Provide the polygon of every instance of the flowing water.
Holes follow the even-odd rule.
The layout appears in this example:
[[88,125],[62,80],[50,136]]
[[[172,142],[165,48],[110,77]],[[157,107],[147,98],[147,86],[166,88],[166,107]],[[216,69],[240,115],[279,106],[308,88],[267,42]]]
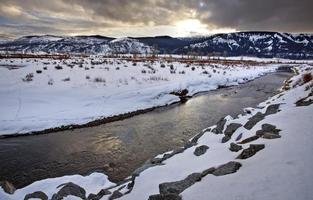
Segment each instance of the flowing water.
[[197,95],[184,104],[177,104],[161,108],[123,120],[109,123],[93,127],[64,131],[43,135],[25,136],[12,138],[0,139],[0,180],[7,180],[11,182],[18,188],[25,186],[37,180],[74,174],[86,174],[98,170],[104,170],[111,181],[119,181],[130,175],[134,170],[142,165],[146,160],[164,152],[183,146],[186,141],[203,129],[214,124],[222,117],[229,115],[236,116],[246,107],[253,107],[275,94],[282,85],[284,80],[290,77],[291,73],[280,72],[271,74],[239,86],[221,89]]

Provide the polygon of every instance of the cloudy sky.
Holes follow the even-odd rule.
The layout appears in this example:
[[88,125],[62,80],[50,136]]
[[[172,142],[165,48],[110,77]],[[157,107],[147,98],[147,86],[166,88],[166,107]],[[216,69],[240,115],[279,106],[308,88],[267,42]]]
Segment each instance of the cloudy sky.
[[149,36],[162,35],[179,36],[202,35],[223,32],[255,30],[294,32],[313,32],[313,0],[0,0],[0,36],[18,36],[35,34],[78,35],[88,35],[97,34],[116,37],[131,36]]

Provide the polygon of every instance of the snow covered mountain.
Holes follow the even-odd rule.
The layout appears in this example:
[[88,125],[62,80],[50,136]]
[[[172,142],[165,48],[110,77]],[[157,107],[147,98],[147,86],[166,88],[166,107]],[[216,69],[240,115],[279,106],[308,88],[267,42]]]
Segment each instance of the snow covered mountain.
[[313,58],[313,35],[305,34],[294,34],[271,32],[237,32],[239,33],[219,34],[215,35],[205,38],[205,41],[188,45],[178,50],[178,52],[183,53],[192,52],[196,52],[200,54],[205,55],[212,54],[210,55],[231,56],[244,56],[271,57],[294,58],[298,59]]
[[313,35],[307,34],[295,34],[272,32],[237,32],[235,33],[219,34],[203,37],[173,38],[168,36],[129,38],[113,38],[95,35],[91,36],[62,37],[49,35],[41,36],[27,36],[11,41],[0,43],[0,52],[39,53],[56,53],[101,54],[123,53],[142,54],[147,54],[157,51],[162,54],[190,54],[205,55],[228,56],[246,56],[269,57],[275,57],[297,59],[313,59]]
[[44,36],[26,36],[7,43],[0,44],[0,52],[7,52],[30,53],[63,53],[92,54],[115,53],[132,53],[143,54],[152,53],[152,47],[144,44],[135,39],[127,38],[120,38],[118,39],[100,36],[86,36],[66,37],[62,37],[46,35]]

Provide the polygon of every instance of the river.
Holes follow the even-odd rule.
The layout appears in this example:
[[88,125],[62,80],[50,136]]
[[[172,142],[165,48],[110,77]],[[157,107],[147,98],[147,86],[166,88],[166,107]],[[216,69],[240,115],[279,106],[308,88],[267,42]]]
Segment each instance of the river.
[[253,107],[275,94],[282,85],[284,80],[291,76],[291,73],[277,72],[262,77],[242,85],[226,88],[199,94],[183,104],[175,104],[167,107],[163,107],[147,113],[134,116],[130,118],[97,126],[57,132],[48,134],[8,138],[0,139],[0,180],[8,180],[18,188],[23,187],[37,180],[74,174],[86,174],[99,170],[104,170],[110,180],[115,182],[120,181],[129,176],[135,169],[139,167],[148,159],[162,153],[184,145],[186,141],[203,129],[214,124],[222,117],[229,115],[236,116],[246,107]]

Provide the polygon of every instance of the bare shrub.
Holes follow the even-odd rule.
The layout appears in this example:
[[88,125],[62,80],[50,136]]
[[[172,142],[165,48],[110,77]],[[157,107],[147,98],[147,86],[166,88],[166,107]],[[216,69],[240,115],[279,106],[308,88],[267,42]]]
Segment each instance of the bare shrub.
[[147,79],[145,80],[156,81],[170,81],[168,79],[160,76],[151,76]]
[[306,73],[302,75],[303,84],[310,82],[313,78],[313,77],[311,73]]
[[30,73],[26,75],[25,78],[21,79],[25,82],[29,82],[32,81],[34,76],[33,73]]
[[63,81],[65,82],[70,81],[70,77],[68,77],[62,80]]
[[51,77],[48,82],[48,85],[53,85],[54,83],[54,81]]
[[90,79],[90,76],[87,75],[85,78],[88,80]]
[[309,83],[305,88],[305,91],[308,91],[309,89],[313,89],[313,82]]
[[54,67],[56,68],[54,69],[61,70],[64,68],[62,66],[58,65]]
[[100,77],[96,77],[94,80],[94,82],[101,83],[106,83],[106,80],[105,79]]

